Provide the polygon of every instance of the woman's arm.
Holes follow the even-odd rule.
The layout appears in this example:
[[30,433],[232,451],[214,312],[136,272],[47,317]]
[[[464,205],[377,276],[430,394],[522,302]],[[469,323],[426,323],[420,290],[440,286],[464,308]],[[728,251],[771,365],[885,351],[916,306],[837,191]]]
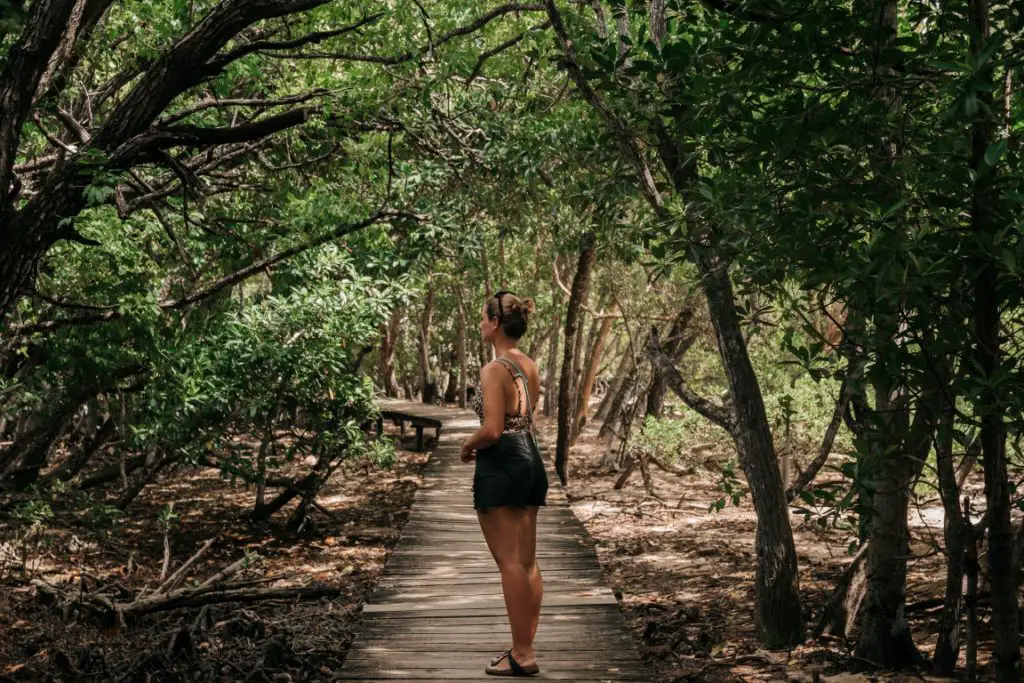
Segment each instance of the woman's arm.
[[470,436],[464,443],[461,450],[464,456],[472,451],[487,447],[495,443],[499,440],[504,429],[505,397],[501,382],[501,376],[502,368],[495,364],[488,364],[481,369],[480,384],[483,405],[484,419],[479,429]]

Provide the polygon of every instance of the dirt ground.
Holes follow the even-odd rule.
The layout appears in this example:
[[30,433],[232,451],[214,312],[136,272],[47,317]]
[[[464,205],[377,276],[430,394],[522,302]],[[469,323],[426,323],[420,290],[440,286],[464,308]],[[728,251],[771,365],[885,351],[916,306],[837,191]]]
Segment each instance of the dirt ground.
[[[571,453],[568,495],[575,511],[597,543],[599,558],[610,585],[620,599],[627,624],[643,657],[656,673],[656,683],[748,681],[821,681],[833,683],[866,683],[870,681],[952,681],[920,672],[874,675],[854,675],[853,643],[840,638],[808,643],[789,652],[770,652],[759,648],[753,624],[755,516],[749,496],[742,498],[738,507],[729,503],[719,512],[709,512],[709,505],[723,497],[712,476],[698,466],[693,474],[679,476],[651,467],[655,494],[665,502],[647,496],[639,470],[633,473],[621,491],[613,490],[617,475],[600,466],[607,445],[596,442],[596,426],[586,428]],[[850,538],[846,532],[820,529],[795,513],[792,517],[799,560],[801,596],[805,623],[809,627],[817,620],[840,575],[852,558],[846,553]],[[933,549],[942,536],[941,507],[930,506],[911,513],[912,553],[908,578],[908,604],[944,595],[944,558]],[[932,656],[939,609],[912,613],[909,617],[916,644],[925,658]],[[725,460],[734,452],[725,437],[701,454],[702,461]],[[988,642],[979,643],[979,669],[984,679]],[[545,421],[541,429],[550,439],[555,425]]]
[[[40,547],[30,552],[30,573],[25,577],[8,562],[0,572],[0,681],[328,681],[344,660],[355,631],[361,606],[377,581],[387,554],[397,541],[428,454],[401,450],[394,468],[387,471],[350,462],[335,472],[318,500],[331,512],[313,511],[314,527],[298,535],[284,529],[292,504],[266,524],[252,524],[246,519],[254,501],[254,489],[224,481],[215,470],[186,470],[166,476],[160,486],[150,486],[131,507],[123,522],[99,532],[90,521],[87,500],[55,509]],[[39,578],[58,585],[66,581],[88,592],[102,585],[122,586],[124,598],[158,586],[164,557],[164,528],[157,518],[172,499],[177,518],[170,527],[171,573],[212,537],[218,539],[189,574],[201,581],[249,554],[258,554],[231,580],[268,588],[329,586],[337,594],[319,599],[217,604],[202,608],[187,608],[146,616],[122,628],[40,604],[28,579]],[[0,511],[0,544],[10,538],[10,508]]]
[[[314,511],[315,527],[297,535],[284,529],[285,512],[264,525],[247,521],[254,490],[225,481],[213,470],[173,472],[141,496],[121,523],[105,526],[96,522],[95,507],[84,498],[55,509],[40,543],[29,550],[29,575],[17,571],[22,549],[10,546],[11,506],[0,511],[0,568],[0,681],[322,681],[341,666],[358,625],[358,614],[400,532],[427,455],[403,450],[391,471],[351,463],[335,473],[319,500],[331,512]],[[638,471],[620,492],[612,489],[617,475],[599,467],[605,445],[596,443],[592,425],[572,453],[569,498],[594,539],[609,583],[620,599],[628,627],[658,683],[693,681],[823,681],[827,683],[941,680],[917,673],[868,677],[851,674],[853,644],[838,639],[805,645],[790,652],[768,652],[757,647],[752,618],[755,520],[748,497],[713,514],[708,507],[722,496],[708,471],[678,477],[653,469],[655,492],[664,502],[647,497]],[[40,577],[53,584],[66,581],[86,592],[107,585],[129,598],[158,585],[164,556],[164,528],[158,517],[172,499],[177,517],[167,533],[172,571],[214,536],[218,540],[190,574],[200,581],[252,552],[257,554],[233,580],[269,588],[328,586],[334,595],[317,599],[224,604],[176,610],[144,617],[122,628],[41,604],[29,579]],[[815,621],[849,557],[844,532],[811,528],[794,515],[805,622]],[[942,596],[943,565],[929,538],[941,534],[941,524],[927,511],[916,515],[908,601]],[[923,655],[930,656],[937,611],[914,613],[910,620]],[[712,460],[729,455],[725,439],[701,456]]]

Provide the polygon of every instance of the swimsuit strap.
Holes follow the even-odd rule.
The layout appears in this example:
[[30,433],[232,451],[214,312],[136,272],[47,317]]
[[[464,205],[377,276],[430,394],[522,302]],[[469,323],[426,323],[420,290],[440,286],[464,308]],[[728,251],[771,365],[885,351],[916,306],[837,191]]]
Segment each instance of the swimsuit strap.
[[[533,409],[529,391],[528,381],[526,376],[515,362],[505,356],[496,358],[496,361],[507,363],[506,368],[515,373],[513,377],[514,384],[517,377],[522,379],[523,383],[523,392],[526,396],[527,406],[527,415],[530,419],[532,424]],[[517,405],[517,411],[521,412],[521,400],[519,397],[518,384],[516,384],[517,394],[517,398],[520,402],[520,405]]]
[[522,398],[519,391],[519,386],[517,382],[517,379],[520,375],[511,367],[499,361],[508,359],[499,358],[495,360],[498,361],[500,365],[506,369],[512,379],[517,395],[517,399],[516,416],[522,416]]

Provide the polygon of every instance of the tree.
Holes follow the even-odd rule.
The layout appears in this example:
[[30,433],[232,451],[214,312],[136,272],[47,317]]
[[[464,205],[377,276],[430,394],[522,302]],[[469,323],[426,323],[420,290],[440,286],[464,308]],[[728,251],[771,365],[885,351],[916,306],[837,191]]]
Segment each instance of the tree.
[[[57,0],[32,4],[21,35],[11,47],[0,82],[0,188],[5,199],[0,211],[7,248],[0,258],[0,317],[7,317],[25,291],[40,260],[58,240],[91,241],[75,229],[74,218],[91,204],[112,203],[123,217],[151,205],[179,189],[197,196],[205,191],[204,177],[237,167],[239,162],[255,157],[268,137],[318,120],[352,129],[379,128],[382,123],[359,121],[360,114],[339,116],[323,103],[330,92],[322,87],[278,97],[238,94],[247,84],[240,75],[257,61],[273,61],[289,51],[318,47],[326,50],[320,58],[358,63],[392,65],[414,62],[420,55],[416,48],[393,54],[361,53],[360,45],[374,44],[374,39],[358,38],[362,30],[386,25],[387,12],[348,11],[321,0],[223,0],[208,10],[186,34],[168,37],[169,46],[156,54],[138,54],[112,75],[93,71],[83,91],[71,75],[89,63],[82,56],[104,50],[127,23],[131,35],[132,8],[113,9],[110,0]],[[495,7],[469,23],[431,37],[431,51],[506,15],[543,8],[509,3]],[[56,134],[38,120],[41,137],[26,133],[25,121],[35,106],[62,125]],[[299,36],[277,41],[280,27],[256,25],[290,17]],[[248,107],[257,114],[240,123],[229,115],[239,107]],[[139,175],[142,167],[153,165],[167,171],[152,178]],[[194,102],[168,113],[169,105],[191,96]],[[234,78],[239,88],[220,87],[226,75]],[[327,30],[312,30],[322,19],[332,26]],[[174,148],[192,153],[174,157]],[[208,124],[181,123],[189,118]],[[216,95],[200,93],[211,86]],[[19,155],[30,160],[16,165]],[[338,21],[357,14],[351,22]],[[96,83],[106,74],[108,82]]]
[[577,339],[581,336],[580,323],[582,308],[588,293],[591,273],[596,256],[596,243],[594,234],[589,232],[583,236],[565,318],[564,347],[559,388],[558,417],[558,430],[556,440],[555,469],[563,485],[568,482],[568,457],[573,426],[570,422],[574,414],[572,402],[575,393],[574,388],[573,368],[577,363]]
[[[772,647],[783,647],[798,643],[803,639],[796,557],[781,477],[775,462],[774,447],[757,380],[750,362],[741,328],[727,262],[714,248],[720,238],[713,224],[697,219],[694,223],[688,254],[702,275],[702,283],[734,405],[730,419],[736,421],[736,428],[729,430],[735,440],[758,513],[757,554],[757,591],[756,622],[763,642]],[[610,107],[588,78],[580,64],[575,45],[553,0],[547,0],[548,13],[568,71],[579,93],[606,122],[622,152],[624,160],[634,168],[642,196],[647,200],[662,227],[680,223],[680,219],[666,205],[656,185],[649,161],[639,144],[635,133]],[[701,178],[693,158],[694,149],[689,142],[656,125],[648,134],[659,140],[656,150],[674,191],[681,196],[699,192]],[[685,113],[673,106],[667,113],[676,131],[684,131],[687,123]]]

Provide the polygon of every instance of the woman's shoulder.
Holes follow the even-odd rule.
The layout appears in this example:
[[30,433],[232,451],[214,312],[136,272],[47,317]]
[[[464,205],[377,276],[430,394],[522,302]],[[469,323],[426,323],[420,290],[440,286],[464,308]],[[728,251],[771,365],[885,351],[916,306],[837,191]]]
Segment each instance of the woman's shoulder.
[[535,361],[523,352],[518,352],[511,360],[515,361],[526,375],[534,375],[538,374],[538,366]]

